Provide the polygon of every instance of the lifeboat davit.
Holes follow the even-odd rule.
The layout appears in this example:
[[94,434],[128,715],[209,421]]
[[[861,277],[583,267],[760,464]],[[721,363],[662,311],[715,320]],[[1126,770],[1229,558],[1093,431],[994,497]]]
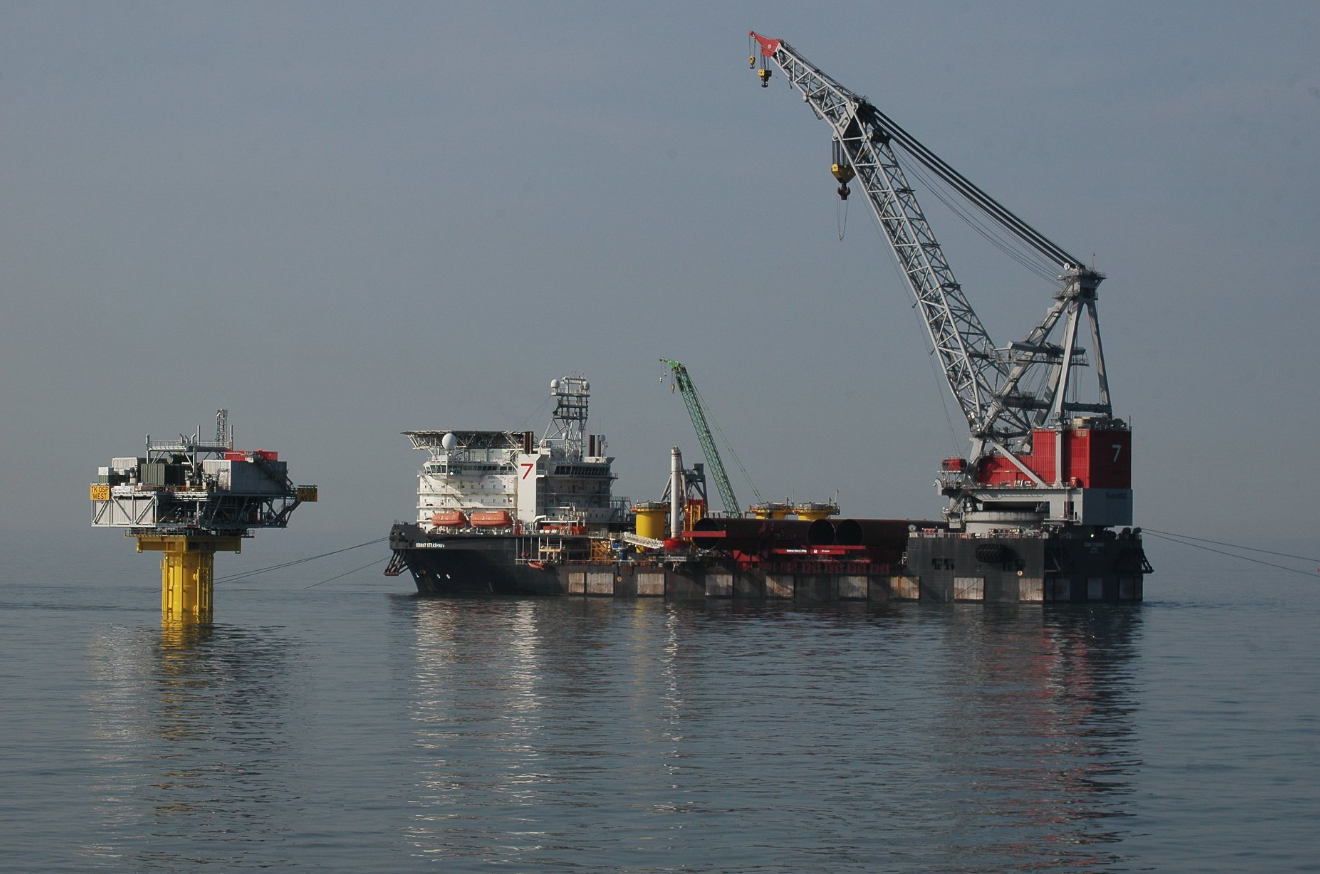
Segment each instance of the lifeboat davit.
[[484,510],[471,513],[470,523],[473,527],[484,528],[493,528],[512,527],[513,520],[509,512],[504,510]]
[[431,518],[431,522],[433,526],[438,527],[459,528],[467,526],[468,520],[465,514],[459,510],[446,510],[436,512]]

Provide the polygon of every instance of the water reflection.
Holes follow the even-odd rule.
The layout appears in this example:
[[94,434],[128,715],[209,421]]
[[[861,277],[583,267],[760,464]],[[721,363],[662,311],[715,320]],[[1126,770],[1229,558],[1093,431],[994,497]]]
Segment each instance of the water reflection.
[[1120,863],[1125,794],[1138,765],[1132,749],[1133,665],[1140,635],[1140,609],[1058,610],[1024,607],[874,609],[863,606],[696,604],[567,599],[488,601],[401,599],[395,609],[406,639],[417,782],[405,836],[415,856],[455,864],[505,864],[526,868],[571,864],[583,870],[645,870],[686,866],[714,870],[872,870],[882,861],[911,870],[1092,870]]
[[[406,836],[418,856],[451,860],[517,860],[527,865],[550,860],[569,843],[584,853],[597,843],[582,836],[596,830],[607,807],[619,800],[618,783],[651,786],[660,791],[673,781],[666,776],[667,763],[680,758],[682,693],[674,664],[677,644],[673,624],[647,605],[633,615],[613,603],[572,601],[443,601],[420,599],[406,603],[414,634],[414,690],[411,710],[418,761],[417,813],[410,820]],[[628,745],[650,751],[642,759],[619,754]],[[657,806],[673,809],[683,802],[663,799]],[[661,757],[652,769],[651,751]]]
[[271,817],[272,806],[292,797],[284,777],[294,730],[287,722],[291,709],[290,644],[277,633],[205,624],[167,624],[160,628],[108,627],[90,642],[88,659],[93,682],[86,701],[92,720],[93,793],[96,819],[84,852],[99,867],[128,870],[192,871],[205,864],[222,868],[246,866],[267,859],[279,863],[278,839],[284,829]]
[[1140,607],[1052,608],[1006,605],[994,607],[949,609],[942,666],[944,694],[928,737],[947,789],[950,826],[944,839],[947,853],[982,860],[964,870],[1097,870],[1119,865],[1123,860],[1120,844],[1127,835],[1124,804],[1138,770],[1132,715],[1136,706],[1134,664],[1141,623]]
[[[470,605],[473,612],[502,611],[479,646],[471,646],[470,629],[459,611],[423,610],[417,616],[416,691],[410,710],[417,747],[426,752],[427,766],[421,775],[419,803],[425,809],[408,828],[423,853],[434,852],[423,837],[433,829],[464,824],[470,830],[480,831],[482,815],[464,800],[475,792],[491,792],[515,807],[534,803],[539,780],[538,753],[529,741],[540,725],[540,703],[534,680],[538,671],[537,630],[531,619],[532,604],[507,602],[496,605]],[[477,724],[489,750],[501,763],[493,769],[473,761],[467,753],[466,739]]]

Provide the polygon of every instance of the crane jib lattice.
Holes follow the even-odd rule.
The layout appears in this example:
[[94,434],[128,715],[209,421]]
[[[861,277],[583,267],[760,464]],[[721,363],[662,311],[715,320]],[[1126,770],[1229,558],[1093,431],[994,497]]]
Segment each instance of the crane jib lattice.
[[[1103,278],[974,185],[866,100],[834,80],[782,41],[752,33],[762,56],[761,84],[765,85],[771,76],[765,60],[773,61],[818,116],[830,125],[837,149],[851,166],[911,289],[948,384],[977,441],[1007,447],[1019,444],[1035,429],[1082,412],[1112,416],[1095,307],[1095,289]],[[896,145],[1051,266],[1064,284],[1044,320],[1019,342],[1002,349],[995,346],[957,281],[894,152]],[[1086,362],[1078,347],[1081,316],[1088,318],[1098,385],[1098,403],[1068,401],[1072,369]],[[1062,342],[1048,342],[1061,322],[1064,326]]]

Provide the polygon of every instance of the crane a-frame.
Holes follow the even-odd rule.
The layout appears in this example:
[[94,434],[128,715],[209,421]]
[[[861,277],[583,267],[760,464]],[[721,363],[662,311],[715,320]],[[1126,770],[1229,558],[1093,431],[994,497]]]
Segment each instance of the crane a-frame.
[[[1113,415],[1096,310],[1096,290],[1104,276],[1043,236],[956,171],[870,103],[811,64],[787,43],[751,32],[761,55],[759,78],[767,86],[773,62],[833,134],[835,175],[844,198],[854,177],[860,185],[910,287],[951,392],[968,422],[971,438],[969,458],[945,459],[937,485],[951,499],[946,514],[951,524],[973,533],[1038,527],[1089,526],[1093,529],[1132,524],[1131,433],[1127,423]],[[1019,342],[995,347],[953,274],[899,163],[895,146],[1004,230],[1034,258],[1045,260],[1061,284],[1044,319]],[[1096,389],[1082,398],[1078,368],[1092,367]]]

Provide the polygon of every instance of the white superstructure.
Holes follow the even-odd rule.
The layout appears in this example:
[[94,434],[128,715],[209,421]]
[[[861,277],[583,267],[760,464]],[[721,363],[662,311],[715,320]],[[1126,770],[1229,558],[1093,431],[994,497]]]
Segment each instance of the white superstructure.
[[607,455],[604,435],[586,435],[589,385],[582,376],[567,376],[551,382],[551,392],[556,404],[549,428],[539,441],[531,431],[404,431],[416,448],[429,453],[418,478],[416,523],[430,530],[500,534],[598,527],[625,520],[626,500],[612,498],[612,457]]

